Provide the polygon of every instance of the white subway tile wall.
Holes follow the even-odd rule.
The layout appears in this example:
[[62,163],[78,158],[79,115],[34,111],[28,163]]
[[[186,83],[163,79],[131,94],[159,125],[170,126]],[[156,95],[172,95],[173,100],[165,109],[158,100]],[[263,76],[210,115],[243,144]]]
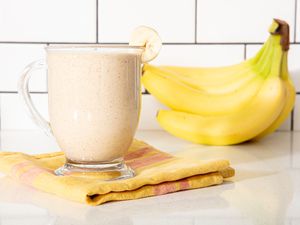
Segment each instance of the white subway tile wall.
[[[198,0],[197,9],[198,18],[197,19],[197,42],[204,42],[264,42],[268,35],[267,29],[270,24],[270,19],[275,18],[280,18],[287,21],[290,25],[293,28],[295,24],[295,0],[251,0],[246,1],[234,0]],[[291,40],[294,41],[294,29],[291,30]]]
[[296,0],[296,4],[297,6],[296,10],[295,14],[296,12],[296,16],[295,23],[296,21],[295,28],[296,31],[295,36],[295,40],[296,42],[300,42],[300,26],[299,22],[297,24],[297,20],[299,21],[300,11],[300,4],[299,0]]
[[142,102],[142,107],[140,117],[139,127],[138,128],[142,130],[156,130],[161,129],[156,119],[156,114],[159,109],[168,109],[168,108],[157,101],[153,96],[149,95],[143,95]]
[[289,69],[293,80],[295,85],[296,91],[300,93],[300,45],[296,44],[292,44],[290,48],[289,55]]
[[244,59],[244,45],[198,45],[194,44],[192,45],[165,45],[156,59],[151,63],[159,65],[169,65],[192,66],[202,66],[206,67],[211,66],[223,66],[233,64],[240,62]]
[[[38,45],[28,44],[0,44],[0,60],[1,64],[0,69],[0,91],[17,91],[17,82],[20,75],[22,71],[27,65],[36,60],[43,59],[45,58],[45,54],[44,47],[47,45],[42,45],[36,44]],[[46,70],[37,70],[33,72],[31,81],[29,85],[30,91],[47,91],[46,82]]]
[[24,1],[16,0],[0,0],[0,26],[1,30],[0,35],[0,41],[15,42],[91,42],[95,42],[96,38],[96,0],[28,0]]
[[131,30],[140,25],[145,25],[150,26],[157,30],[161,36],[162,40],[165,42],[181,42],[194,43],[195,29],[195,0],[150,0],[99,0],[99,39],[98,37],[99,42],[128,42],[129,35]]
[[[1,128],[4,129],[39,129],[32,121],[19,96],[15,94],[11,93],[1,94],[0,98],[1,104]],[[49,119],[48,112],[48,107],[47,102],[48,94],[37,94],[35,93],[30,95],[33,102],[39,112],[43,116],[47,119]]]
[[[27,115],[17,95],[17,81],[23,68],[32,61],[45,57],[44,48],[47,44],[60,43],[127,43],[131,29],[139,25],[146,25],[155,28],[161,35],[164,44],[159,57],[152,62],[159,65],[206,66],[218,66],[234,64],[254,55],[268,36],[267,30],[273,18],[280,18],[289,22],[291,34],[291,43],[289,59],[289,66],[298,94],[294,112],[282,126],[280,130],[300,130],[300,22],[300,0],[254,0],[250,1],[228,0],[102,0],[34,0],[20,1],[16,0],[0,1],[0,118],[1,129],[38,129]],[[47,75],[45,70],[35,71],[30,86],[33,100],[42,114],[47,117]],[[152,96],[145,93],[143,97],[142,109],[139,129],[161,129],[157,123],[155,118],[157,110],[165,107]]]

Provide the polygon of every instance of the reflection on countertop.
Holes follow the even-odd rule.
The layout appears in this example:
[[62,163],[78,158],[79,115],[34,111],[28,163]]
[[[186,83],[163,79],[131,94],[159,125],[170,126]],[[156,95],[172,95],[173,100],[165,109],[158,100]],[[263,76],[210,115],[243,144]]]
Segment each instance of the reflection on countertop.
[[[236,176],[222,185],[206,188],[175,193],[162,196],[122,202],[114,202],[95,207],[88,206],[65,200],[49,194],[37,191],[32,188],[21,185],[10,179],[3,176],[0,179],[0,225],[28,224],[33,225],[67,224],[78,225],[92,224],[153,225],[169,224],[200,225],[212,224],[267,225],[293,225],[300,224],[300,132],[277,132],[259,142],[250,142],[243,145],[220,147],[204,146],[196,145],[177,139],[162,131],[139,131],[136,138],[144,140],[158,148],[180,156],[184,150],[186,156],[202,159],[215,159],[219,158],[228,159],[236,170]],[[37,131],[1,131],[1,151],[20,151],[28,153],[41,153],[60,150],[54,140]]]

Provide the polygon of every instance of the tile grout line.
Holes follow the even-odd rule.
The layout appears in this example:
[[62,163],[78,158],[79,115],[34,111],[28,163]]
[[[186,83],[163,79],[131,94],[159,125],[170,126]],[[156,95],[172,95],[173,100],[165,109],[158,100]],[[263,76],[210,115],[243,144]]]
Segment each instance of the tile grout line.
[[99,39],[99,35],[98,20],[98,16],[99,12],[98,8],[99,0],[96,0],[96,42],[97,44]]
[[297,1],[299,0],[295,0],[295,6],[294,21],[294,41],[296,44],[296,40],[297,26]]
[[41,45],[54,44],[95,44],[95,42],[61,42],[53,41],[55,42],[39,41],[0,41],[0,44],[37,44]]
[[[245,45],[243,44],[252,45],[257,45],[264,44],[264,42],[196,42],[198,43],[192,42],[164,42],[163,45]],[[42,42],[16,41],[0,41],[0,44],[45,44],[43,45],[48,44],[95,44],[95,42],[44,42],[40,41]],[[128,44],[128,42],[97,42],[97,43],[106,45],[113,44]],[[295,45],[300,45],[300,42],[290,42],[290,44]]]
[[195,0],[195,22],[194,20],[195,24],[195,27],[194,32],[195,32],[194,36],[195,40],[195,43],[197,43],[197,3],[198,5],[197,0]]
[[[16,91],[0,91],[0,94],[18,94],[18,92]],[[28,93],[33,94],[46,94],[49,92],[45,91],[31,91]]]
[[[16,91],[0,91],[0,94],[16,94],[17,96],[18,92]],[[48,94],[48,92],[46,91],[32,91],[28,93],[32,94]],[[143,93],[142,91],[142,95],[145,95],[150,94],[146,89]]]

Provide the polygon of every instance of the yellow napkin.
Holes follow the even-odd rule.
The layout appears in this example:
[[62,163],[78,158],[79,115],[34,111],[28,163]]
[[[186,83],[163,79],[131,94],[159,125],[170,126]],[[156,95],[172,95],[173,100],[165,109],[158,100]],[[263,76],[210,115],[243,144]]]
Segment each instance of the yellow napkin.
[[205,187],[213,185],[221,184],[225,178],[230,177],[234,175],[234,170],[230,167],[228,160],[206,161],[176,157],[158,150],[151,146],[143,142],[135,140],[129,150],[125,158],[126,164],[136,171],[136,177],[126,180],[104,181],[94,176],[58,176],[54,175],[54,170],[61,166],[65,161],[64,153],[60,152],[36,155],[30,155],[14,152],[0,152],[0,171],[3,172],[16,179],[39,190],[55,194],[68,199],[92,205],[98,205],[109,201],[128,200],[160,195],[183,190]]

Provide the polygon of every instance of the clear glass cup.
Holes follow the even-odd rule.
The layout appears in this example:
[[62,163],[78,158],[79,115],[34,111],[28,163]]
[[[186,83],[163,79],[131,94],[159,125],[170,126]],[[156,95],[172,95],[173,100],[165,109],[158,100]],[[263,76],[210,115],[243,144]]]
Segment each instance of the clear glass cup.
[[[141,104],[141,91],[140,84],[142,47],[138,47],[123,45],[73,45],[52,45],[46,48],[46,59],[33,62],[25,68],[19,80],[18,89],[20,95],[28,110],[32,120],[49,135],[53,135],[66,157],[66,163],[54,172],[58,175],[64,175],[76,173],[102,172],[118,172],[116,176],[109,179],[121,179],[133,177],[135,172],[124,164],[124,155],[132,143],[138,123]],[[48,76],[48,101],[50,122],[46,121],[39,113],[32,103],[28,88],[28,83],[33,70],[46,68]]]

